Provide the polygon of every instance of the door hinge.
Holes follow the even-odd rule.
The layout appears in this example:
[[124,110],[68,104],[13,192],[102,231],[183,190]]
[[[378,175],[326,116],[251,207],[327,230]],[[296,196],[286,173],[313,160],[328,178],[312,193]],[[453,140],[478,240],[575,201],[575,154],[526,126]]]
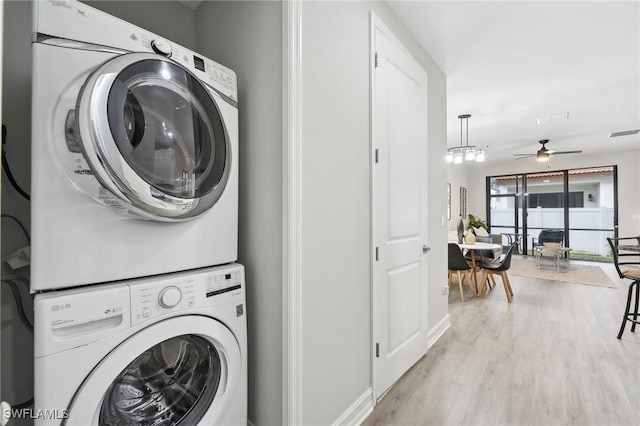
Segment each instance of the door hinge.
[[379,261],[379,247],[376,247],[375,250],[375,260],[378,261]]
[[376,69],[379,65],[378,60],[378,53],[376,52],[374,56],[374,66]]
[[375,163],[377,164],[379,161],[379,149],[375,149]]
[[376,358],[379,358],[379,343],[376,343]]

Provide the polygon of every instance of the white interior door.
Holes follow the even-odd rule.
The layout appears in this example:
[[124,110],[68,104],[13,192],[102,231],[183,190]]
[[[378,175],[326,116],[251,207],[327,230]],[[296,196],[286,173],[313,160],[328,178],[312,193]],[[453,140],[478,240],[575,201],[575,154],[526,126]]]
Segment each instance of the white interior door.
[[426,272],[427,216],[426,193],[427,185],[427,75],[423,68],[410,56],[380,21],[374,19],[372,23],[374,56],[372,75],[372,190],[373,337],[374,341],[373,390],[376,400],[427,351],[427,276]]

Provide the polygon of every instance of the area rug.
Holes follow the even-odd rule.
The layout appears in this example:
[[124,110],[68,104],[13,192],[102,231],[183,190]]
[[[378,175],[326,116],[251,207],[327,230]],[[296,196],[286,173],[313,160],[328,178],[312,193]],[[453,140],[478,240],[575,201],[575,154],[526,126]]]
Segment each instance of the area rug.
[[553,270],[543,269],[537,269],[535,259],[519,259],[513,258],[510,269],[506,272],[510,275],[521,276],[542,279],[602,287],[617,288],[617,286],[605,273],[599,266],[595,266],[571,263],[572,269],[566,272],[557,272]]

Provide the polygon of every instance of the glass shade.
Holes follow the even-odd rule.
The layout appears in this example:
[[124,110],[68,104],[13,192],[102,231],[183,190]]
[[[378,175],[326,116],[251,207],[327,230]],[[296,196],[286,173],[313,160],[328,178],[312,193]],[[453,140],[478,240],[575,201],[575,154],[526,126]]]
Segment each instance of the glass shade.
[[465,153],[464,161],[475,161],[476,156],[476,152],[472,149],[467,149]]

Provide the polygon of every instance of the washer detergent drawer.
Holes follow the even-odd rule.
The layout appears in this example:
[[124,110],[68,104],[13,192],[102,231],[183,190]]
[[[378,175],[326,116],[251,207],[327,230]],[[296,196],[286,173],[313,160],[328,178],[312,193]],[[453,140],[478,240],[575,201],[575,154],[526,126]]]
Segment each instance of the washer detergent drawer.
[[34,357],[40,357],[68,350],[72,348],[88,344],[131,327],[129,286],[121,285],[104,286],[99,293],[88,290],[81,290],[66,292],[59,294],[37,294],[34,302],[35,318],[34,331],[35,337]]

